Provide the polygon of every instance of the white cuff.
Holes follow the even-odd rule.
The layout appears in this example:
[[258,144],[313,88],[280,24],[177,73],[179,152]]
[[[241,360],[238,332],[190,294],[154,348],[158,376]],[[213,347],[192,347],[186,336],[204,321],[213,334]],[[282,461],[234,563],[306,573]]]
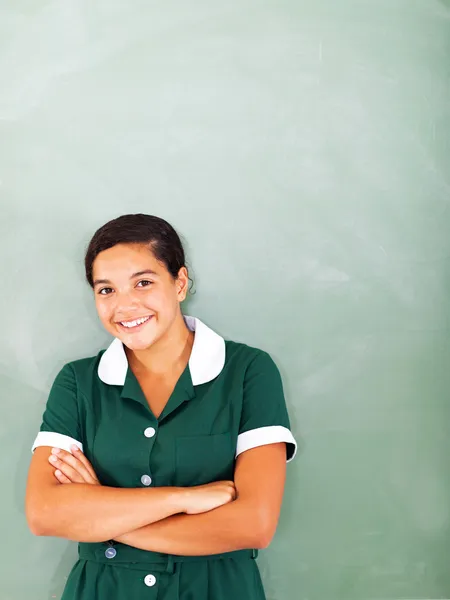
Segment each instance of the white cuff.
[[82,443],[68,436],[61,434],[53,432],[39,432],[35,440],[31,450],[33,454],[36,447],[42,446],[46,446],[55,447],[71,452],[70,446],[74,444],[78,446],[82,452],[83,451],[83,447]]
[[236,457],[243,452],[252,448],[273,443],[282,442],[287,442],[287,462],[289,462],[295,457],[297,450],[297,444],[290,430],[286,427],[276,425],[278,426],[268,426],[250,430],[239,435],[237,441]]

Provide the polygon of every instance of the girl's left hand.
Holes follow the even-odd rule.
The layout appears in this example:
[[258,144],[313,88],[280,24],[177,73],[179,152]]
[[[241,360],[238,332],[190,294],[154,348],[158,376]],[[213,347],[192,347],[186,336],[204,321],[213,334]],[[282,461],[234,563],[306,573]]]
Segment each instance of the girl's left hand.
[[52,452],[49,458],[49,462],[56,469],[54,473],[57,480],[61,483],[86,483],[94,485],[101,485],[92,466],[83,453],[77,446],[71,446],[72,454],[64,450],[57,448],[52,448]]

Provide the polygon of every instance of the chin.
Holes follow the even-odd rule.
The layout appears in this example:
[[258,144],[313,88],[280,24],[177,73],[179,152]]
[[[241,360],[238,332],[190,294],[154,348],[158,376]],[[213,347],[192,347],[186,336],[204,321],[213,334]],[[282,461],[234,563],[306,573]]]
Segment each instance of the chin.
[[131,350],[144,350],[148,348],[154,344],[156,340],[155,336],[149,337],[141,337],[130,335],[131,336],[121,335],[120,338],[123,344],[127,346]]

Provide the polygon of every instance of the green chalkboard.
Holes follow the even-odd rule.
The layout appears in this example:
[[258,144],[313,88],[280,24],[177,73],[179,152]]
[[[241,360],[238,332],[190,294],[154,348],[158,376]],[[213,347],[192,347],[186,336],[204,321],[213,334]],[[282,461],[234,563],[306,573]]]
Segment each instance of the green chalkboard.
[[25,480],[34,439],[52,380],[66,361],[94,354],[110,342],[98,321],[90,290],[83,280],[83,250],[94,230],[111,218],[131,211],[164,216],[183,235],[197,291],[184,308],[227,337],[269,350],[282,371],[293,430],[302,448],[290,466],[279,529],[270,547],[258,559],[269,600],[349,600],[450,597],[450,471],[449,467],[450,367],[450,5],[448,0],[288,0],[178,3],[4,0],[0,8],[0,248],[2,332],[0,346],[2,533],[0,600],[58,599],[76,555],[76,543],[31,535],[24,517]]

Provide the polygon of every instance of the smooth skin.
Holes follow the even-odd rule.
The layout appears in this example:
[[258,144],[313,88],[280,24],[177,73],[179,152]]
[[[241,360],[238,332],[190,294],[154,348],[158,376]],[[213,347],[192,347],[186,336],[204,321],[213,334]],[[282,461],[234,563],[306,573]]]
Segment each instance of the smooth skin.
[[[100,485],[92,467],[81,451],[53,453],[51,447],[38,447],[33,454],[29,471],[26,496],[26,515],[30,529],[35,535],[54,536],[84,542],[96,542],[114,539],[134,547],[165,553],[188,555],[206,555],[247,548],[266,548],[275,533],[281,508],[286,472],[286,443],[275,443],[251,449],[239,455],[236,461],[234,482],[219,482],[187,488],[115,488]],[[189,360],[194,334],[185,325],[180,305],[186,296],[189,282],[187,269],[182,266],[175,280],[145,244],[119,244],[100,253],[94,261],[93,269],[95,305],[102,324],[109,333],[123,342],[130,367],[138,380],[155,416],[159,416]],[[135,330],[127,328],[119,323],[147,316],[152,318]],[[56,457],[58,462],[51,462],[51,457]]]
[[[268,546],[275,532],[278,520],[277,507],[281,507],[281,498],[273,493],[274,481],[269,478],[272,473],[275,479],[275,488],[282,488],[281,481],[276,479],[277,471],[283,473],[276,461],[286,464],[286,454],[285,443],[276,443],[246,451],[237,457],[235,475],[238,499],[215,510],[193,516],[181,515],[170,517],[115,538],[118,541],[142,549],[175,554],[192,555],[212,554],[253,547],[264,548]],[[74,445],[73,455],[62,450],[57,453],[57,464],[50,456],[49,461],[55,467],[54,474],[60,485],[83,482],[92,485],[100,485],[93,469],[89,462],[80,450]],[[262,476],[257,483],[253,483],[250,474],[258,465]],[[217,482],[226,487],[230,482]],[[207,488],[215,484],[208,484],[199,488]],[[186,488],[194,492],[198,488]]]

